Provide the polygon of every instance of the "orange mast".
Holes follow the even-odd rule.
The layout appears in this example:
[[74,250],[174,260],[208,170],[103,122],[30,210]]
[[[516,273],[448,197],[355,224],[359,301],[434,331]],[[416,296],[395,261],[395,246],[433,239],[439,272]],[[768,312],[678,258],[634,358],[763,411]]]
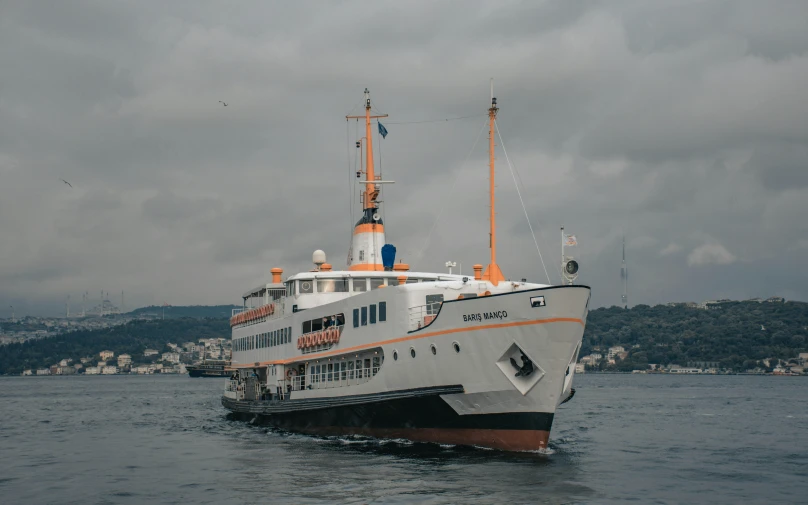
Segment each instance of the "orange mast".
[[503,275],[496,261],[496,234],[495,211],[495,144],[494,140],[495,128],[495,121],[498,110],[497,105],[497,101],[493,94],[493,81],[491,87],[491,106],[488,110],[489,116],[489,157],[490,179],[490,237],[491,261],[483,274],[482,279],[487,280],[496,286],[501,281],[505,280]]
[[372,147],[372,140],[371,119],[388,117],[388,114],[371,116],[371,103],[368,89],[366,88],[364,92],[365,100],[365,107],[366,111],[364,116],[346,116],[346,119],[357,119],[364,118],[366,122],[366,135],[365,139],[366,155],[366,187],[363,196],[363,202],[365,210],[376,208],[376,199],[379,193],[375,183],[374,161]]

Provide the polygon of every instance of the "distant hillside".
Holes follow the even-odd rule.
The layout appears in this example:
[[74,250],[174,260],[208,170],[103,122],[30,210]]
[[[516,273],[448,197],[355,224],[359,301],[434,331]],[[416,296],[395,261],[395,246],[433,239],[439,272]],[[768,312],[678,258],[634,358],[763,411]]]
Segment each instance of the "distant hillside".
[[209,319],[179,318],[165,320],[133,321],[127,324],[101,330],[78,331],[47,338],[5,345],[0,353],[0,374],[16,374],[25,369],[45,367],[56,364],[62,359],[71,358],[77,362],[81,357],[96,356],[103,350],[112,350],[117,355],[124,353],[130,354],[136,362],[142,361],[144,350],[148,348],[155,349],[162,352],[167,351],[166,344],[170,342],[178,344],[189,341],[197,341],[202,338],[230,338],[229,320],[223,318]]
[[233,308],[239,308],[238,306],[232,305],[200,306],[149,306],[133,310],[127,314],[132,316],[151,315],[162,317],[164,313],[166,319],[173,318],[230,318]]
[[581,356],[588,354],[596,347],[604,351],[610,346],[623,345],[630,354],[622,364],[622,369],[644,368],[648,363],[685,365],[689,362],[720,362],[720,366],[739,370],[754,368],[755,361],[769,358],[792,359],[800,352],[808,352],[808,303],[796,302],[778,303],[746,301],[721,303],[706,309],[685,306],[681,303],[674,306],[656,306],[638,305],[627,310],[617,307],[596,309],[589,313]]

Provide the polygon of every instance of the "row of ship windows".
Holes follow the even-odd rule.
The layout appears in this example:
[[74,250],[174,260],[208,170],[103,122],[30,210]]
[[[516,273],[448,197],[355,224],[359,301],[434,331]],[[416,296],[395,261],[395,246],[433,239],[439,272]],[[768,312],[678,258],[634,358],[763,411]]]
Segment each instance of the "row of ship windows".
[[271,347],[291,343],[291,327],[288,327],[250,336],[235,339],[233,343],[234,351],[245,351]]
[[[295,294],[328,293],[335,293],[364,292],[377,289],[388,284],[389,281],[394,281],[397,286],[398,282],[397,279],[382,277],[380,278],[374,277],[368,278],[349,278],[317,279],[311,280],[307,279],[287,281],[286,286],[286,295],[291,296]],[[430,278],[408,278],[405,282],[409,284],[424,282],[436,281],[438,279]]]
[[319,365],[309,365],[310,383],[352,380],[356,377],[358,379],[371,377],[377,374],[383,361],[379,356],[371,358],[337,362]]
[[[370,324],[376,324],[377,320],[377,304],[371,304],[367,306],[353,309],[353,327],[356,328],[368,325],[368,320]],[[378,302],[378,322],[386,322],[386,302]]]

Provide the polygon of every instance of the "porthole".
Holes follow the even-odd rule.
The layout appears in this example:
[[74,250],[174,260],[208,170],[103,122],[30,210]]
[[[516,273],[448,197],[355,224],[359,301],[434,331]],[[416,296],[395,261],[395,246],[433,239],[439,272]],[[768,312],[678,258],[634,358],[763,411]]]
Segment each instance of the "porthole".
[[410,353],[412,358],[415,358],[416,354],[416,352],[414,348],[410,348]]
[[433,343],[430,347],[433,355],[436,355],[437,351],[436,347]]
[[393,359],[396,360],[398,359],[398,355],[397,350],[394,350],[393,353]]
[[456,353],[458,353],[460,352],[460,348],[459,343],[455,341],[454,343],[453,341],[453,347]]

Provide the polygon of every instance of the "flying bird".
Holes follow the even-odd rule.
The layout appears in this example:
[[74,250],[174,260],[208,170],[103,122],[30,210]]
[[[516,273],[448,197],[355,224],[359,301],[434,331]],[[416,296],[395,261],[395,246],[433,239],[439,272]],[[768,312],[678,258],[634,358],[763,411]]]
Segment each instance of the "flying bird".
[[73,186],[67,181],[63,179],[59,179],[67,185],[71,187],[72,188]]
[[228,104],[222,101],[219,101],[219,103],[222,103],[224,107],[228,106]]

